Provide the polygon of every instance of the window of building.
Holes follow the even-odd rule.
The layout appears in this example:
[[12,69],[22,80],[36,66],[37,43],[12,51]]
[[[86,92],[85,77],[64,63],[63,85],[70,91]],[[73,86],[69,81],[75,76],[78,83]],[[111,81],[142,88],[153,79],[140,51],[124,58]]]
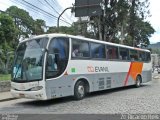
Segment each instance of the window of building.
[[102,59],[100,58],[105,58],[105,45],[96,43],[91,43],[91,54],[92,58],[99,58]]

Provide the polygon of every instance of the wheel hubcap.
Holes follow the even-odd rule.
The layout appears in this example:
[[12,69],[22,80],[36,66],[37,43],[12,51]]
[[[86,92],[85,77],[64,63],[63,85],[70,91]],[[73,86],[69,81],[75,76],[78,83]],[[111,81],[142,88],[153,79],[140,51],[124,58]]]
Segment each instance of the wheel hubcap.
[[84,87],[83,86],[79,86],[78,88],[78,92],[82,97],[84,94]]
[[137,86],[140,86],[140,80],[138,78],[137,82]]

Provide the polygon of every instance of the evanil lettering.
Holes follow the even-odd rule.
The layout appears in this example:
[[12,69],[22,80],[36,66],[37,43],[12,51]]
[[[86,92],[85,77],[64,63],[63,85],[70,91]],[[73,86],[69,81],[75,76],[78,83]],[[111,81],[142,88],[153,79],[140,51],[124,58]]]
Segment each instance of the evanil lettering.
[[108,67],[100,67],[96,66],[95,68],[95,72],[109,72]]

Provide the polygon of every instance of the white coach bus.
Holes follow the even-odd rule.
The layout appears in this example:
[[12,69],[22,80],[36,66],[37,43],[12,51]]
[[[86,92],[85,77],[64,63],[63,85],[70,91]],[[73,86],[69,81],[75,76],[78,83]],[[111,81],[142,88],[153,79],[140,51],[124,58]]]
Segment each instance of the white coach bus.
[[12,78],[11,85],[11,92],[14,97],[22,97],[43,100],[68,96],[73,96],[77,99],[83,99],[87,93],[114,88],[126,86],[130,85],[134,85],[138,87],[143,83],[151,81],[151,71],[152,67],[151,62],[150,51],[148,50],[126,46],[87,38],[62,34],[45,34],[47,35],[42,35],[29,39],[23,41],[19,44],[17,49],[15,53],[15,58],[13,66]]

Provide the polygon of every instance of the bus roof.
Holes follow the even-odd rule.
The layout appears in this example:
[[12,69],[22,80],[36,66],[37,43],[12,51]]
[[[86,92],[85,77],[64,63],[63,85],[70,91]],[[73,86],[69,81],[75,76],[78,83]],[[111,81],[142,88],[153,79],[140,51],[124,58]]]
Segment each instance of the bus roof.
[[114,46],[127,48],[136,50],[150,52],[149,50],[145,49],[138,48],[124,45],[119,44],[115,43],[108,42],[94,39],[88,38],[81,36],[76,36],[67,34],[53,33],[51,34],[45,34],[31,37],[26,39],[22,41],[20,41],[20,43],[23,42],[34,39],[36,39],[44,37],[52,38],[55,37],[65,37],[78,39],[85,40],[87,41],[100,43],[104,44],[113,45]]

